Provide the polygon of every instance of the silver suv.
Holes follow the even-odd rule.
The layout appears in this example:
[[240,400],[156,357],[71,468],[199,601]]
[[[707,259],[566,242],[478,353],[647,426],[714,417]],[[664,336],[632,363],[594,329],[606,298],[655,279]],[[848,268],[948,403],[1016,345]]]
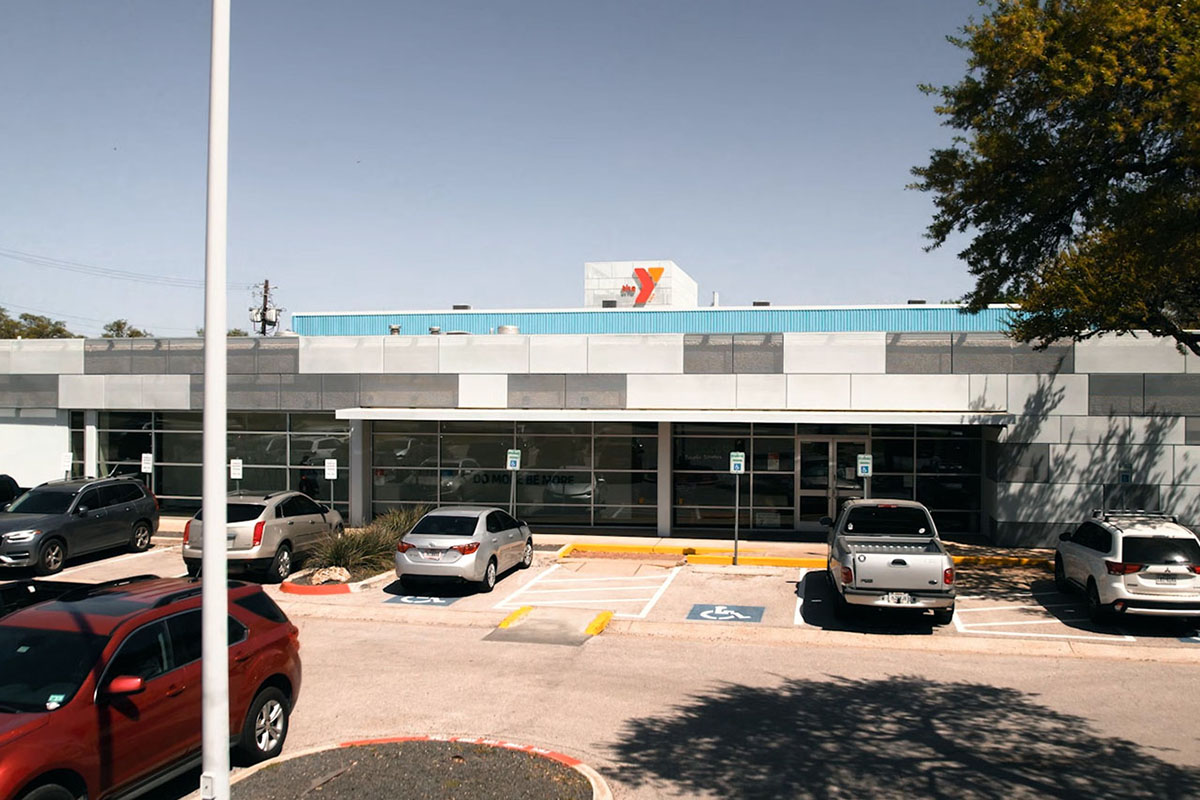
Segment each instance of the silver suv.
[[[297,491],[281,491],[270,493],[235,492],[229,495],[227,503],[227,560],[231,571],[262,571],[269,582],[278,583],[291,573],[296,562],[313,549],[323,538],[344,534],[344,522],[339,513]],[[202,553],[203,523],[201,510],[185,526],[182,555],[189,575],[196,576],[200,572]]]
[[1113,511],[1097,511],[1074,531],[1062,534],[1055,555],[1055,582],[1061,590],[1080,589],[1085,593],[1092,621],[1103,622],[1120,615],[1200,617],[1200,542],[1194,532],[1180,524],[1174,516],[1160,513]]

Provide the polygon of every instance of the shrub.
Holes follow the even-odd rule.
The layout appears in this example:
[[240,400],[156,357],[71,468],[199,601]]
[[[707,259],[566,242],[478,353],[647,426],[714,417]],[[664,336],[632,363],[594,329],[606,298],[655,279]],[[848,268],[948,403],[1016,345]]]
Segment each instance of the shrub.
[[317,568],[330,567],[343,567],[351,573],[352,580],[385,572],[393,565],[396,546],[401,536],[409,530],[424,513],[424,508],[390,510],[375,519],[365,528],[348,530],[340,537],[331,536],[322,540],[314,550],[307,565]]

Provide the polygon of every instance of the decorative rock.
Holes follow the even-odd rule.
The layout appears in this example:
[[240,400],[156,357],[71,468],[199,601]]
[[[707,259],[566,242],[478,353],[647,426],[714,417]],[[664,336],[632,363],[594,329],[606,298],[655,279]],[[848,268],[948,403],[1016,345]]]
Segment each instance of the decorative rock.
[[350,578],[350,574],[347,569],[340,567],[330,567],[319,569],[313,572],[310,578],[312,585],[320,585],[328,583],[343,583],[348,582]]

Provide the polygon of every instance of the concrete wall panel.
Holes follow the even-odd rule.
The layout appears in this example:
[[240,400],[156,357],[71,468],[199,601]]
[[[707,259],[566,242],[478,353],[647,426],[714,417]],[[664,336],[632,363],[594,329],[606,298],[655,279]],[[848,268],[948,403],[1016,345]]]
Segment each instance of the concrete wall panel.
[[257,338],[257,346],[256,367],[258,372],[263,373],[296,374],[299,370],[299,345],[300,339],[297,337]]
[[150,410],[186,410],[190,408],[190,376],[182,375],[145,375],[141,376],[142,408]]
[[53,339],[37,340],[22,340],[11,350],[9,358],[9,373],[14,374],[43,375],[84,374],[85,342],[81,339]]
[[588,337],[580,335],[541,335],[529,337],[529,373],[588,373]]
[[851,375],[851,410],[886,410],[931,411],[970,410],[970,378],[965,375],[904,375],[891,374],[887,375]]
[[[168,345],[167,340],[150,338],[129,339],[129,372],[133,374],[155,374],[160,375],[169,373]],[[85,372],[88,353],[85,350]]]
[[583,409],[620,409],[627,407],[627,376],[623,374],[594,374],[584,375],[566,374],[565,379],[565,407]]
[[1041,417],[1019,415],[1014,417],[1012,422],[1004,427],[997,438],[1002,442],[1043,443],[1062,443],[1061,426],[1061,417],[1057,416]]
[[90,339],[85,341],[84,350],[84,374],[128,374],[132,371],[131,366],[132,340],[122,340]]
[[534,408],[561,409],[565,407],[566,389],[566,376],[561,374],[557,375],[547,374],[530,375],[526,374],[514,374],[508,376],[507,389],[508,393],[507,404],[508,408]]
[[969,379],[969,405],[971,410],[980,411],[1003,411],[1007,409],[1008,391],[1008,376],[1004,374],[970,374]]
[[780,374],[784,372],[784,338],[782,334],[738,334],[733,336],[733,372],[740,374]]
[[740,409],[753,409],[772,410],[787,407],[787,392],[788,376],[780,374],[739,374],[735,376],[736,382],[736,406]]
[[1050,445],[1050,480],[1066,483],[1116,484],[1120,481],[1121,464],[1129,464],[1132,468],[1132,483],[1141,484],[1174,483],[1174,449],[1170,446],[1082,444]]
[[439,342],[439,373],[475,374],[524,373],[529,372],[529,337],[521,335],[495,335],[491,336],[442,336]]
[[64,375],[58,377],[58,404],[60,408],[69,409],[99,409],[104,408],[104,392],[106,376],[100,375]]
[[734,337],[730,334],[689,334],[684,336],[683,371],[688,374],[728,374],[734,372]]
[[1136,417],[1115,416],[1089,416],[1085,417],[1065,416],[1061,417],[1061,443],[1122,445],[1129,444],[1185,444],[1185,423],[1182,417]]
[[786,408],[798,410],[827,410],[838,411],[849,410],[851,397],[851,376],[847,374],[787,374],[787,385]]
[[441,336],[388,336],[383,339],[383,369],[385,373],[435,373],[439,371],[439,347]]
[[[314,411],[327,409],[322,403],[322,376],[313,374],[307,375],[285,374],[279,376],[279,401],[281,410],[298,411]],[[358,405],[356,401],[341,407],[353,407]]]
[[628,376],[627,395],[628,408],[659,409],[736,409],[736,377],[731,375],[653,375],[636,374]]
[[384,369],[383,349],[385,337],[378,336],[364,337],[301,337],[299,343],[298,364],[300,373],[382,373]]
[[459,374],[458,407],[463,408],[503,408],[507,406],[508,396],[508,375],[478,374]]
[[369,407],[432,408],[458,408],[459,376],[446,374],[426,375],[399,375],[361,375],[360,380],[360,406]]
[[1091,373],[1183,373],[1185,369],[1185,357],[1176,350],[1174,339],[1152,337],[1142,333],[1139,337],[1108,335],[1077,342],[1075,346],[1077,371]]
[[952,343],[953,335],[948,333],[888,333],[886,341],[886,372],[890,374],[942,374],[952,372]]
[[659,335],[616,335],[592,336],[588,338],[588,368],[590,373],[669,374],[683,374],[684,334],[663,334]]
[[1069,415],[1087,415],[1089,399],[1087,375],[1014,375],[1008,376],[1008,399],[1007,410],[1012,414],[1030,416],[1040,416],[1052,414]]
[[811,374],[832,374],[850,373],[873,374],[886,372],[887,334],[882,332],[845,332],[841,333],[785,333],[783,367],[784,373]]

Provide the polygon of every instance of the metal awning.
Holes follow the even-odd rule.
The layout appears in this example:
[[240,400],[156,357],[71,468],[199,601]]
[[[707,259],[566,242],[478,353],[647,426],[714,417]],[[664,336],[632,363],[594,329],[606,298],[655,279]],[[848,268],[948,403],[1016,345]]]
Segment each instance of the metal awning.
[[1005,413],[892,411],[886,412],[854,411],[831,412],[811,411],[715,410],[660,409],[651,410],[603,409],[389,408],[358,408],[337,409],[335,418],[346,420],[427,420],[454,421],[458,420],[576,422],[598,421],[615,422],[714,422],[832,424],[917,424],[1002,426],[1014,423],[1016,416]]

